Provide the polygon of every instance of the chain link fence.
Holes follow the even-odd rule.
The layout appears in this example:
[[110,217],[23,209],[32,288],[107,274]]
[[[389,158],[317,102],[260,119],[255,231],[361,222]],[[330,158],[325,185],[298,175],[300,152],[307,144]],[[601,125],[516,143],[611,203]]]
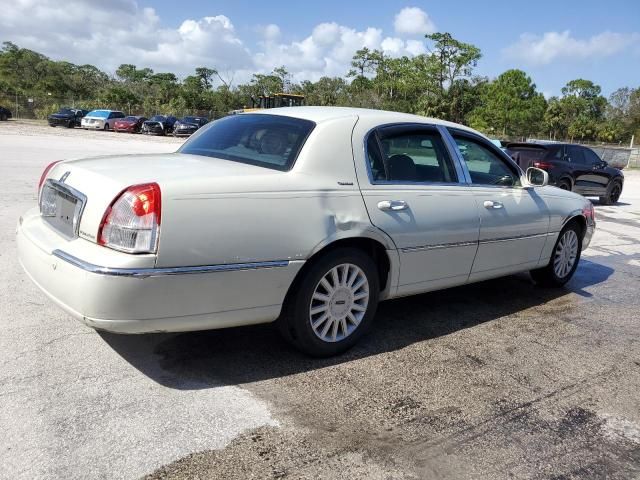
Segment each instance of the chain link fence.
[[0,106],[9,109],[12,113],[12,119],[29,119],[44,120],[49,115],[56,112],[64,107],[89,110],[100,109],[105,109],[121,111],[128,115],[140,115],[148,118],[154,115],[172,115],[177,117],[192,116],[205,116],[211,120],[225,116],[229,113],[212,110],[180,109],[172,111],[167,111],[161,107],[146,107],[138,105],[125,104],[125,105],[105,103],[94,99],[84,99],[71,97],[35,96],[27,96],[6,92],[0,92]]

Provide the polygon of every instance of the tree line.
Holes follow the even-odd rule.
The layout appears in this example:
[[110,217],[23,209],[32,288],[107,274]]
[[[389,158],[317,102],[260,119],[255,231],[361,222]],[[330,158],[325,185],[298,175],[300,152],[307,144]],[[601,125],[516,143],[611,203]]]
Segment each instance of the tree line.
[[[254,74],[248,82],[235,85],[232,75],[207,66],[197,67],[193,74],[181,79],[171,72],[158,72],[131,64],[122,64],[112,76],[92,65],[78,65],[64,61],[54,61],[37,52],[4,41],[0,50],[0,91],[19,95],[71,99],[89,107],[116,108],[132,113],[155,112],[169,113],[186,112],[208,112],[216,116],[251,105],[251,99],[280,92],[306,95],[306,105],[367,107],[430,116],[468,125],[495,137],[507,138],[537,136],[585,141],[624,142],[634,135],[640,139],[640,88],[621,87],[605,99],[600,86],[587,79],[572,79],[562,89],[560,96],[545,99],[531,78],[522,70],[510,69],[493,79],[475,74],[475,70],[482,54],[477,46],[457,40],[448,33],[425,34],[427,53],[411,57],[392,57],[379,50],[364,48],[355,53],[345,77],[323,77],[316,81],[305,80],[297,83],[284,65],[267,74]],[[41,117],[58,106],[51,102],[40,108]]]

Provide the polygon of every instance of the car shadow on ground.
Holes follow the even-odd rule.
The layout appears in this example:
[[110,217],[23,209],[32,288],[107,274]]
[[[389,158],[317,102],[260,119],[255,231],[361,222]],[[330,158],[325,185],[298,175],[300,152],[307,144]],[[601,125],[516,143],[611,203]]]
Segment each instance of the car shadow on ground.
[[606,280],[614,271],[609,267],[583,259],[574,277],[564,289],[546,289],[535,286],[526,274],[517,275],[436,292],[387,301],[380,304],[372,330],[355,347],[343,355],[326,359],[311,358],[295,350],[282,339],[272,325],[267,325],[175,334],[121,335],[100,332],[101,336],[113,349],[133,366],[153,380],[169,388],[189,390],[241,384],[291,375],[331,366],[401,349],[413,344],[444,336],[463,329],[470,328],[519,312],[525,312],[533,318],[545,315],[543,307],[546,303],[567,295],[571,292],[589,297],[585,289]]

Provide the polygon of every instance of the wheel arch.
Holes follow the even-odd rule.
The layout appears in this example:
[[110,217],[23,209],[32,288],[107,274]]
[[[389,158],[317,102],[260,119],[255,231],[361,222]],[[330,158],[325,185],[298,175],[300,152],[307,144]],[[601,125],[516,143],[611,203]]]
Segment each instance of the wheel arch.
[[341,248],[354,248],[362,251],[373,259],[378,271],[380,286],[380,299],[386,299],[397,285],[399,265],[399,259],[396,248],[392,241],[381,232],[366,230],[357,235],[345,236],[336,235],[318,244],[312,251],[302,267],[297,273],[285,296],[285,303],[296,289],[298,284],[307,272],[321,257],[334,250]]
[[567,225],[573,221],[577,223],[581,230],[581,235],[583,239],[585,235],[587,230],[587,222],[586,218],[581,210],[577,210],[569,214],[564,220],[562,225],[561,230],[565,228]]

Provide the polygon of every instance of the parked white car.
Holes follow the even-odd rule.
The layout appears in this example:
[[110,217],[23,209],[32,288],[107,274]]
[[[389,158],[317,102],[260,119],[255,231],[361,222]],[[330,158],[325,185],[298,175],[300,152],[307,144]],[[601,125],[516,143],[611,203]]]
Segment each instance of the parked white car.
[[48,165],[39,183],[39,206],[20,217],[17,235],[20,262],[33,281],[63,309],[93,328],[122,333],[201,330],[276,321],[284,335],[302,350],[315,355],[332,355],[354,344],[371,324],[379,301],[474,282],[528,270],[539,283],[558,286],[568,281],[576,270],[582,249],[588,246],[595,227],[593,207],[584,197],[547,185],[547,172],[531,168],[525,175],[512,160],[484,136],[464,126],[407,114],[347,108],[293,107],[230,116],[204,126],[174,154],[114,156],[63,161]]
[[104,110],[93,110],[81,119],[81,127],[85,129],[113,130],[116,121],[125,117],[124,113],[120,111]]

